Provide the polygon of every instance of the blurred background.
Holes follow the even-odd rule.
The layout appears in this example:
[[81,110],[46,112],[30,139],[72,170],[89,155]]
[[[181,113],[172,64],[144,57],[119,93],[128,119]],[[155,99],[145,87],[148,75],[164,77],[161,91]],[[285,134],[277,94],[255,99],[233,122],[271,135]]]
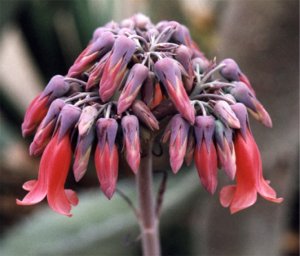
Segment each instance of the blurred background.
[[[252,121],[251,125],[262,154],[265,176],[272,181],[272,185],[285,200],[282,204],[278,205],[259,199],[256,205],[242,212],[232,216],[219,203],[217,194],[212,197],[203,191],[199,183],[196,170],[185,168],[177,176],[170,175],[162,212],[161,225],[162,255],[299,255],[299,0],[231,0],[227,1],[205,0],[85,0],[45,1],[29,0],[0,0],[0,183],[0,255],[140,255],[139,232],[132,212],[123,200],[117,195],[110,201],[106,200],[99,190],[96,176],[92,166],[80,183],[76,184],[70,174],[67,186],[79,191],[80,204],[73,210],[74,217],[69,218],[53,213],[45,203],[28,207],[16,206],[15,199],[24,197],[22,183],[37,176],[39,159],[29,158],[28,149],[31,139],[22,139],[20,127],[25,110],[31,100],[46,84],[54,74],[66,74],[68,68],[90,39],[94,29],[112,20],[119,21],[138,12],[148,15],[154,23],[163,20],[175,20],[188,26],[194,39],[210,59],[216,57],[218,61],[226,57],[233,57],[250,79],[258,95],[273,119],[274,129],[267,129]],[[118,187],[135,201],[134,177],[122,174]],[[229,181],[220,172],[220,183],[225,184]],[[161,177],[157,174],[155,180],[157,185]]]

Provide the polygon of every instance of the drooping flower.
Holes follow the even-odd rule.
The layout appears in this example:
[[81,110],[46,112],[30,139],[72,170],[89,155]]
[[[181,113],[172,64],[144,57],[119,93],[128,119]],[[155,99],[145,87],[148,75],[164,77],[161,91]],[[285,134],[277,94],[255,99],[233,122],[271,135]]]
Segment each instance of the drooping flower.
[[122,126],[124,139],[125,155],[127,162],[134,173],[137,173],[139,168],[140,162],[140,150],[141,152],[140,146],[139,127],[139,123],[137,117],[133,115],[128,115],[130,116],[124,116],[122,119],[121,124]]
[[125,36],[119,36],[115,41],[110,55],[106,63],[103,68],[103,73],[102,77],[100,81],[99,90],[99,94],[102,101],[106,102],[112,97],[116,90],[120,85],[125,73],[127,65],[136,49],[136,45],[134,41]]
[[175,106],[182,116],[191,124],[193,124],[195,120],[194,110],[191,104],[188,96],[184,88],[181,78],[181,73],[179,68],[177,64],[173,59],[169,58],[164,58],[157,61],[154,66],[155,72],[158,77],[162,82],[166,89],[170,98],[173,102]]
[[97,175],[99,180],[101,189],[106,196],[110,199],[113,195],[115,191],[118,174],[118,151],[115,142],[118,126],[116,120],[111,118],[100,118],[97,122],[96,126],[97,132],[98,141],[95,153],[95,166],[97,171]]
[[38,180],[31,180],[25,183],[22,187],[26,190],[29,191],[23,200],[17,200],[17,204],[22,205],[30,205],[35,204],[43,200],[46,196],[50,207],[57,212],[71,217],[71,205],[75,205],[79,202],[74,191],[68,189],[64,189],[64,186],[71,162],[72,154],[70,135],[71,129],[78,120],[80,113],[80,109],[70,105],[66,105],[61,111],[59,119],[59,128],[45,149],[41,159]]
[[180,114],[176,114],[171,120],[168,127],[165,131],[164,138],[163,136],[163,140],[164,144],[167,140],[170,140],[169,146],[170,162],[171,167],[173,172],[177,173],[181,167],[183,163],[186,152],[187,146],[188,137],[189,125],[181,116]]
[[243,104],[237,104],[232,107],[238,116],[243,127],[243,130],[237,132],[234,140],[234,144],[236,155],[236,162],[237,168],[236,177],[237,185],[225,186],[220,193],[220,202],[225,207],[230,207],[231,214],[237,212],[251,206],[256,202],[258,193],[267,200],[277,203],[281,202],[283,198],[277,198],[276,193],[270,186],[268,182],[263,178],[262,171],[262,165],[261,158],[258,147],[250,131],[247,121],[247,113]]
[[197,144],[195,148],[194,157],[195,163],[201,182],[204,187],[209,193],[214,194],[216,190],[217,186],[217,155],[214,143],[213,142],[213,135],[215,127],[215,119],[211,116],[197,116],[195,121],[195,125],[194,127]]

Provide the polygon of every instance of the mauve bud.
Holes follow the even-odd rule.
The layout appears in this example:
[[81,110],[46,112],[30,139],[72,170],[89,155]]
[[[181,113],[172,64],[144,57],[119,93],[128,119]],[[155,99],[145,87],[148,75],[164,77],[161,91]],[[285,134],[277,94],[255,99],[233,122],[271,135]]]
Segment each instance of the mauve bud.
[[249,112],[259,121],[262,122],[265,126],[270,127],[272,127],[272,121],[268,113],[263,106],[256,98],[251,92],[249,88],[242,82],[233,82],[234,86],[230,91],[230,92],[237,101],[242,103],[248,108],[252,111]]
[[211,64],[210,63],[207,59],[198,57],[193,59],[192,58],[192,63],[194,71],[195,69],[196,71],[198,67],[201,74],[207,71]]
[[195,119],[194,107],[191,104],[188,96],[184,88],[181,78],[181,73],[178,64],[174,59],[168,58],[164,58],[157,61],[154,66],[154,71],[157,77],[160,79],[168,93],[168,95],[173,102],[176,108],[183,117],[191,124],[193,124]]
[[148,75],[148,71],[149,71],[147,67],[141,64],[137,63],[131,69],[124,87],[119,98],[117,107],[117,111],[119,115],[121,114],[129,108],[137,96],[143,83],[146,79]]
[[103,32],[100,37],[98,37],[96,41],[92,42],[91,47],[90,45],[88,52],[87,50],[86,55],[89,55],[95,53],[93,52],[98,52],[98,57],[100,57],[100,58],[106,53],[111,50],[115,40],[113,33],[106,31],[107,32]]
[[125,73],[127,65],[129,62],[136,49],[136,45],[134,41],[125,36],[119,36],[115,41],[111,54],[108,59],[105,65],[102,77],[99,84],[100,88],[99,91],[100,97],[103,102],[107,102],[114,94],[116,90],[120,85]]
[[230,127],[232,128],[236,128],[236,129],[240,128],[240,124],[239,121],[230,107],[230,106],[226,101],[220,100],[218,101],[217,101],[214,107],[214,110],[216,114],[220,119]]
[[73,105],[67,104],[62,108],[62,109],[59,116],[59,124],[60,122],[59,129],[58,140],[61,140],[64,136],[69,130],[74,128],[75,125],[78,121],[81,113],[81,109],[80,108]]
[[63,96],[67,93],[70,88],[70,84],[64,80],[64,77],[60,75],[56,75],[51,78],[41,95],[41,97],[45,97],[45,96],[49,95],[49,97],[48,102],[52,102],[55,99]]
[[116,135],[117,135],[118,125],[116,120],[112,118],[99,118],[96,124],[96,128],[98,139],[98,143],[101,149],[103,149],[105,145],[105,143],[108,143],[110,151],[111,150],[112,150],[115,143]]
[[94,106],[87,106],[82,110],[78,123],[78,131],[80,136],[82,136],[86,135],[94,124],[96,119],[98,115],[98,111],[96,107]]
[[139,123],[137,117],[133,115],[128,115],[130,116],[124,116],[122,119],[121,123],[123,131],[124,143],[125,151],[125,155],[127,162],[134,173],[137,173],[139,168],[140,162],[140,146]]
[[132,110],[135,115],[146,125],[153,131],[154,130],[159,130],[159,123],[155,117],[145,103],[139,100],[135,100],[132,105]]

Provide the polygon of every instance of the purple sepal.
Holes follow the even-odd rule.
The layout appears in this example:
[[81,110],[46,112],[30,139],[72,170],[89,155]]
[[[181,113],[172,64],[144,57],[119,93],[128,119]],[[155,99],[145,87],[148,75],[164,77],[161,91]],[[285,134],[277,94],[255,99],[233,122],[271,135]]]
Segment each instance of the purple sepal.
[[87,106],[83,108],[83,109],[78,122],[78,131],[80,136],[83,136],[87,134],[93,125],[98,115],[98,111],[96,107],[94,106]]
[[194,127],[195,135],[197,143],[197,146],[200,146],[203,140],[204,140],[206,144],[206,148],[209,149],[212,142],[212,139],[215,127],[215,120],[213,116],[196,116]]
[[104,150],[104,147],[107,142],[111,153],[115,144],[116,137],[118,128],[118,125],[116,120],[112,118],[99,118],[96,124],[97,135],[98,139],[98,144],[100,147],[100,148]]
[[243,137],[246,141],[246,133],[248,128],[250,130],[249,126],[247,110],[244,104],[240,103],[236,103],[236,104],[231,105],[231,107],[237,118],[239,119],[240,123],[240,130]]
[[62,96],[66,94],[70,88],[70,84],[64,80],[64,76],[58,75],[56,75],[51,78],[41,95],[41,97],[45,97],[45,96],[49,95],[49,99],[48,102],[52,102],[53,100]]

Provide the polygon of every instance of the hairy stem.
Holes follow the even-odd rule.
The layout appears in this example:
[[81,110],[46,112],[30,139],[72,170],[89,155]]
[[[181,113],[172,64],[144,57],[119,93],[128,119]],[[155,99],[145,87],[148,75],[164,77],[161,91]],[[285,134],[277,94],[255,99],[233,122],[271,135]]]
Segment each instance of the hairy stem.
[[147,152],[142,152],[144,153],[140,164],[140,168],[136,176],[136,179],[139,204],[139,215],[140,219],[139,221],[141,232],[143,255],[146,256],[158,256],[160,255],[159,226],[159,222],[156,214],[155,207],[155,203],[153,193],[153,176],[152,159],[152,155],[153,139],[150,139],[148,146],[146,149]]

